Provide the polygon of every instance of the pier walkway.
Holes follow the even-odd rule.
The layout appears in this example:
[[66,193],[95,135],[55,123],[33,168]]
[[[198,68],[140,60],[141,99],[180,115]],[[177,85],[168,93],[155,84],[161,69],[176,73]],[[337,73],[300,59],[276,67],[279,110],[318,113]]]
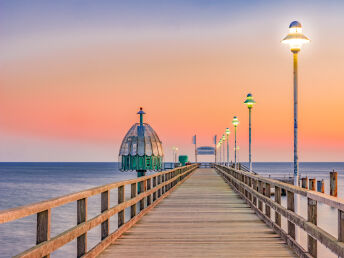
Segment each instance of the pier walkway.
[[216,172],[215,169],[205,168],[196,170],[189,179],[182,184],[130,229],[105,250],[99,257],[103,258],[114,257],[295,257],[294,253],[278,235],[262,221],[258,217],[255,213],[238,194],[234,192]]

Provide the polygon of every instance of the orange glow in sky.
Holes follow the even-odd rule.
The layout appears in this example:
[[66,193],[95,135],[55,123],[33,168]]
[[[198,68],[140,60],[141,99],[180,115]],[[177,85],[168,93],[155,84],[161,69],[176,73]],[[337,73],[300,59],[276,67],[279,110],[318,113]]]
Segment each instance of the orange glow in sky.
[[[102,19],[92,16],[94,23],[81,19],[77,23],[70,17],[60,17],[59,8],[53,17],[66,23],[71,19],[70,26],[63,26],[51,18],[43,17],[50,26],[35,27],[36,20],[27,13],[28,28],[22,28],[16,12],[10,6],[6,6],[13,15],[1,18],[0,64],[0,161],[116,161],[120,143],[126,132],[138,119],[136,113],[141,105],[147,114],[144,118],[157,132],[163,142],[167,160],[172,160],[172,146],[178,146],[181,154],[188,154],[193,161],[192,135],[198,134],[198,145],[211,145],[213,134],[221,136],[227,127],[234,131],[230,121],[236,114],[241,122],[238,128],[238,143],[240,147],[240,160],[246,161],[248,146],[248,111],[243,102],[250,91],[257,103],[253,109],[253,161],[292,161],[293,134],[292,53],[279,41],[287,34],[289,22],[298,18],[303,26],[303,32],[311,39],[311,43],[304,47],[299,54],[299,125],[300,161],[343,161],[344,151],[344,102],[341,98],[344,94],[344,19],[337,5],[344,6],[339,2],[325,5],[325,1],[310,5],[304,4],[294,13],[284,4],[271,3],[264,5],[252,2],[252,6],[237,6],[239,11],[234,15],[227,4],[220,1],[216,6],[186,6],[185,13],[178,13],[184,3],[178,2],[169,7],[162,7],[162,15],[156,18],[131,17],[129,11],[135,13],[135,5],[128,6],[128,17]],[[42,8],[42,12],[54,11]],[[88,11],[83,9],[85,18]],[[234,136],[231,132],[231,145]],[[112,6],[114,13],[117,6]]]

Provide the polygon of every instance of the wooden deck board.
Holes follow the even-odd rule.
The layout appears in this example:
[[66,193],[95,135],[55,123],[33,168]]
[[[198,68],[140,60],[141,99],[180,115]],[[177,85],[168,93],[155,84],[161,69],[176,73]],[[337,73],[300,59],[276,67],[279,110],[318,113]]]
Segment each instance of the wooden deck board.
[[142,218],[136,225],[125,233],[113,244],[104,251],[99,257],[103,258],[114,257],[296,257],[289,247],[269,228],[261,221],[249,207],[216,173],[214,169],[198,169],[191,177],[149,213]]

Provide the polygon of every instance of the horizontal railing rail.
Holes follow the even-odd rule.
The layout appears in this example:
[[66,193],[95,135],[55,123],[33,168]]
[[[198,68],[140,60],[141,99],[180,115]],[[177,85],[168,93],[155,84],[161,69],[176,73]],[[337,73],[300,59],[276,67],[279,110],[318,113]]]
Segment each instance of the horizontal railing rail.
[[[237,191],[256,212],[261,219],[275,230],[295,251],[300,257],[317,257],[317,240],[338,256],[344,257],[344,200],[321,193],[263,177],[246,172],[223,166],[216,165],[215,167],[220,175]],[[338,210],[338,239],[321,228],[317,226],[317,210],[318,202],[329,206]],[[299,195],[307,198],[307,220],[295,212],[295,195]],[[307,252],[295,239],[295,224],[308,234],[307,243]],[[281,195],[283,189],[287,194],[287,209],[281,205]],[[287,232],[284,231],[281,226],[281,216],[287,219]],[[275,187],[275,198],[271,200],[271,187]],[[271,219],[271,209],[275,210],[275,219]]]
[[[12,221],[32,215],[37,214],[36,237],[36,245],[29,249],[17,255],[16,257],[49,257],[50,253],[77,238],[77,257],[93,257],[99,254],[122,234],[131,227],[145,214],[154,207],[174,189],[178,185],[187,179],[198,166],[198,164],[194,164],[188,166],[180,167],[167,171],[157,173],[135,179],[112,183],[56,198],[32,204],[6,210],[0,211],[0,224]],[[51,215],[51,209],[69,203],[77,201],[76,219],[77,217],[77,225],[50,239]],[[97,216],[90,219],[87,216],[87,198],[101,193],[101,213]],[[101,241],[93,248],[87,252],[87,232],[98,225],[101,225]],[[118,229],[111,233],[109,231],[109,219],[116,214],[118,215]],[[117,189],[118,195],[118,204],[112,207],[109,206],[110,196],[110,190]],[[131,194],[131,199],[125,201],[125,186],[130,184]],[[125,209],[130,207],[130,220],[125,223]],[[139,204],[139,212],[137,215],[137,204]]]

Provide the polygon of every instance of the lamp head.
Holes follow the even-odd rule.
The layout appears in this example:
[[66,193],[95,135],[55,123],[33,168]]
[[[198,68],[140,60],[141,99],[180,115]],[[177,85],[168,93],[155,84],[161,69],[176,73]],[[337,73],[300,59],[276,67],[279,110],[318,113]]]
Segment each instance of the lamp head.
[[282,40],[282,43],[289,45],[290,50],[294,53],[295,53],[299,52],[302,46],[310,41],[302,32],[302,28],[301,24],[297,21],[293,21],[290,25],[289,28],[289,32],[286,37]]
[[234,127],[237,127],[239,123],[239,121],[237,117],[238,116],[234,116],[232,121],[232,125],[233,123]]
[[222,137],[222,141],[225,141],[226,138],[225,133]]
[[227,136],[231,133],[230,132],[229,128],[226,128],[226,134]]
[[248,95],[247,93],[247,98],[244,103],[245,104],[247,105],[250,110],[256,102],[254,101],[251,93],[249,93]]

